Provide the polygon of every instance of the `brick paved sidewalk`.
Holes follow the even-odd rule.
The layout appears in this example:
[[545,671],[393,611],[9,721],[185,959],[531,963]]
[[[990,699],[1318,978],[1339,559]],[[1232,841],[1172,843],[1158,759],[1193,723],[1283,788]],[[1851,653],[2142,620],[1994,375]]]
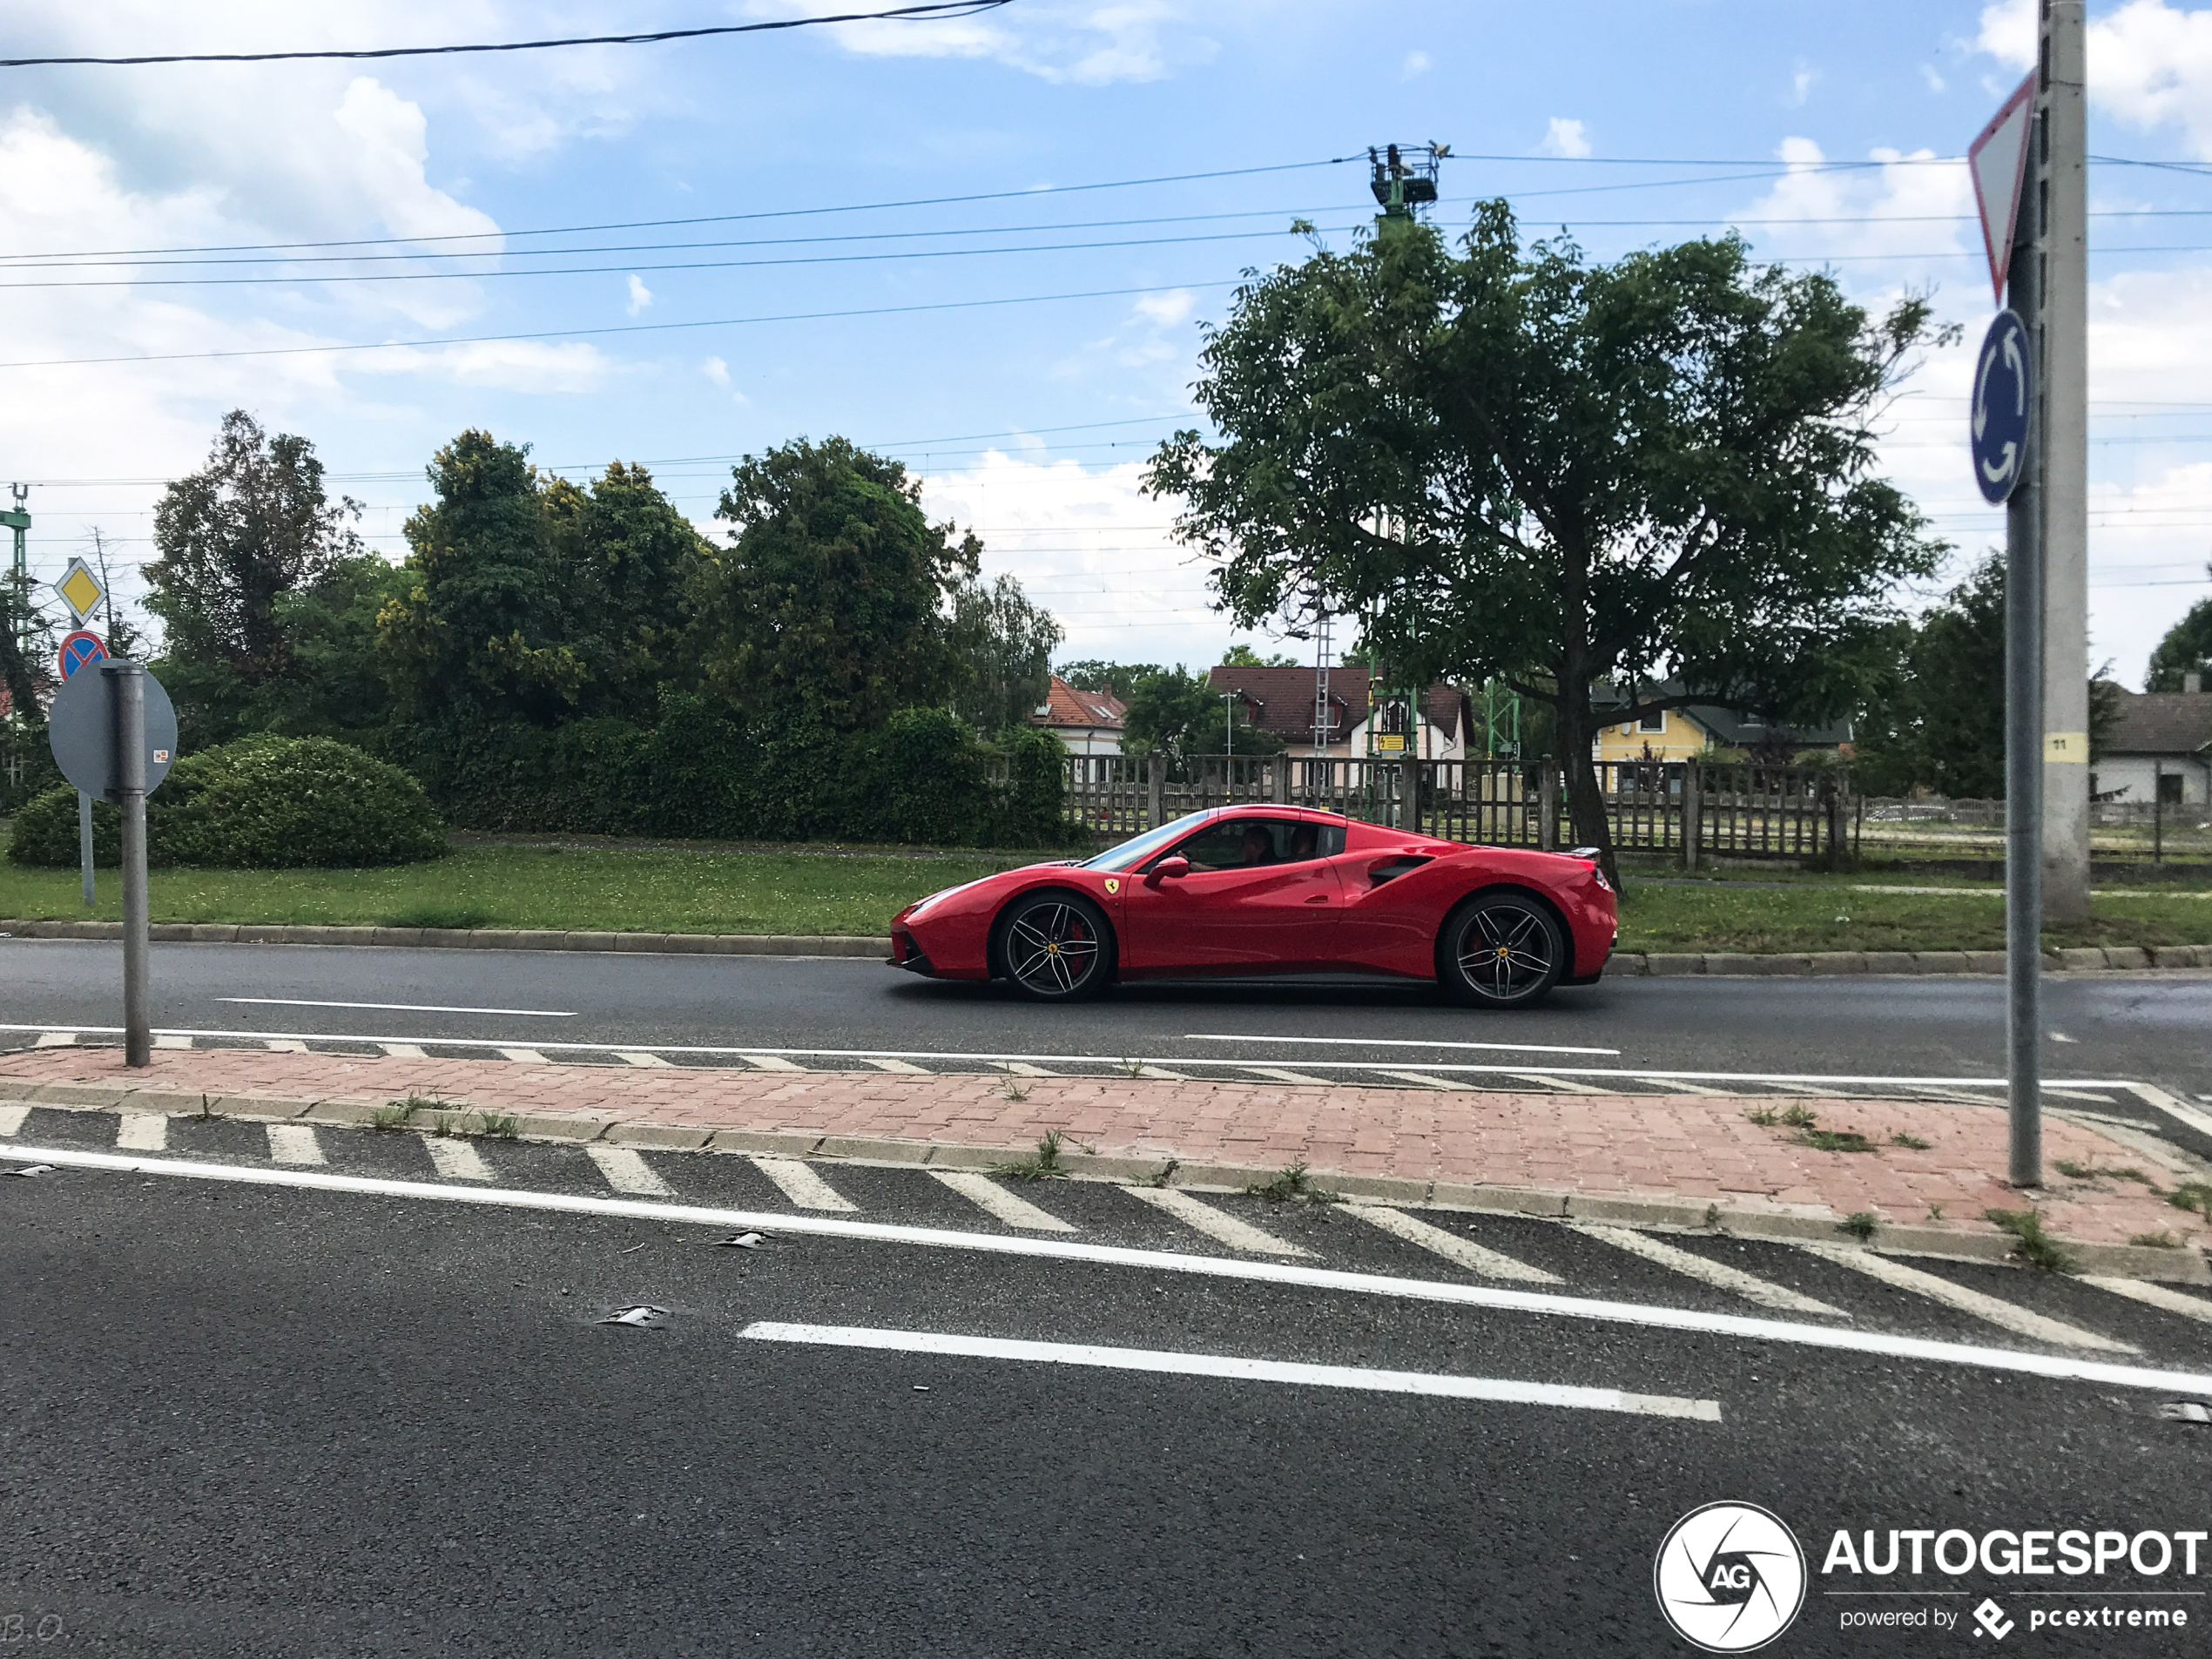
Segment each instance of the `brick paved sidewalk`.
[[[1892,1228],[1988,1238],[1987,1208],[2020,1209],[2027,1198],[1994,1177],[2005,1167],[2006,1120],[2001,1108],[1926,1102],[1451,1091],[1225,1082],[643,1068],[219,1050],[156,1051],[149,1071],[126,1071],[118,1049],[59,1048],[0,1055],[0,1098],[29,1099],[54,1083],[154,1091],[153,1109],[258,1109],[361,1121],[368,1109],[413,1093],[524,1118],[527,1132],[678,1145],[783,1146],[876,1157],[1028,1153],[1048,1129],[1064,1132],[1077,1171],[1137,1177],[1177,1159],[1182,1180],[1240,1179],[1299,1160],[1353,1195],[1406,1198],[1406,1183],[1431,1183],[1435,1201],[1559,1211],[1562,1194],[1578,1214],[1695,1221],[1713,1204],[1731,1218],[1804,1221],[1826,1235],[1838,1217],[1869,1211]],[[2088,1169],[2133,1168],[2169,1187],[2187,1171],[2155,1143],[2052,1118],[2044,1130],[2051,1185],[2035,1204],[2055,1234],[2107,1246],[2161,1231],[2195,1245],[2203,1225],[2134,1179],[2068,1180],[2055,1172],[2061,1160]],[[1789,1127],[1753,1123],[1747,1111],[1794,1103],[1814,1111],[1823,1130],[1860,1131],[1878,1151],[1816,1151]],[[55,1090],[57,1099],[119,1101],[78,1088]],[[1929,1142],[1925,1150],[1892,1143],[1899,1134]]]

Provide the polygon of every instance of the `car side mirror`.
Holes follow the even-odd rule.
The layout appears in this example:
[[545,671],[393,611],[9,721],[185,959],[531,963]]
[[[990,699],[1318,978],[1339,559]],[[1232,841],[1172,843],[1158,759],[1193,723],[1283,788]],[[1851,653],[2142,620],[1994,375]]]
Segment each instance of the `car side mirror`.
[[1163,859],[1154,865],[1149,873],[1151,880],[1157,881],[1162,879],[1172,879],[1184,877],[1189,873],[1190,867],[1188,859],[1180,855],[1171,855]]

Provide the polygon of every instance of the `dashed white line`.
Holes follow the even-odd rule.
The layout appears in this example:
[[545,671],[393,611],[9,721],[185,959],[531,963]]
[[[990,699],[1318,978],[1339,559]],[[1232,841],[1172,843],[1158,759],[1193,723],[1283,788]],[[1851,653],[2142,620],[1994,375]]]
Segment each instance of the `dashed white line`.
[[153,1039],[152,1045],[156,1049],[188,1050],[192,1049],[194,1039],[187,1035],[165,1034],[156,1035]]
[[1762,1305],[1782,1311],[1847,1319],[1850,1314],[1827,1304],[1729,1264],[1716,1262],[1632,1229],[1588,1224],[1570,1224],[1577,1232],[1635,1254],[1663,1267],[1710,1285]]
[[1559,1276],[1475,1243],[1465,1238],[1384,1205],[1352,1204],[1348,1211],[1399,1238],[1429,1251],[1481,1277],[1522,1283],[1561,1284]]
[[801,1072],[808,1069],[777,1055],[745,1054],[740,1056],[752,1066],[760,1070],[787,1072]]
[[2025,1337],[2054,1345],[2112,1352],[2132,1353],[2141,1352],[2133,1345],[1967,1288],[1951,1280],[1858,1247],[1803,1240],[1798,1247],[1898,1288],[1918,1294]]
[[1160,1210],[1190,1227],[1235,1250],[1254,1254],[1308,1258],[1312,1252],[1277,1238],[1182,1190],[1144,1187],[1124,1188],[1129,1196]]
[[423,1059],[428,1057],[423,1049],[417,1044],[401,1042],[380,1042],[376,1044],[387,1056],[410,1059]]
[[468,1141],[424,1133],[421,1137],[436,1173],[443,1179],[488,1182],[494,1180],[494,1174],[475,1147]]
[[462,1007],[259,997],[226,996],[214,999],[226,1003],[395,1011],[415,1011],[534,1017],[577,1017],[576,1011],[556,1011],[499,1008]]
[[303,1054],[310,1052],[308,1046],[304,1041],[285,1038],[273,1038],[266,1040],[266,1046],[271,1052]]
[[1413,1071],[1378,1069],[1378,1075],[1392,1077],[1420,1086],[1448,1091],[1468,1091],[1475,1086],[1458,1080]]
[[1629,1393],[1616,1390],[1512,1380],[1247,1359],[1240,1357],[921,1332],[762,1321],[745,1326],[740,1336],[752,1340],[1076,1366],[1133,1371],[1613,1412],[1711,1422],[1721,1420],[1717,1401]]
[[76,1045],[78,1035],[73,1032],[47,1031],[37,1035],[34,1047],[42,1049]]
[[314,1127],[310,1125],[271,1123],[266,1126],[273,1161],[280,1164],[299,1166],[324,1165],[327,1161]]
[[760,1156],[751,1161],[774,1183],[790,1202],[800,1208],[837,1213],[856,1213],[859,1207],[840,1195],[807,1163],[797,1158]]
[[497,1050],[502,1057],[511,1062],[538,1064],[550,1063],[544,1055],[536,1049],[527,1048],[504,1047]]
[[1558,1091],[1575,1094],[1594,1095],[1615,1093],[1618,1090],[1601,1089],[1549,1073],[1521,1072],[1511,1074],[1521,1081],[1537,1083]]
[[930,1076],[927,1069],[900,1059],[867,1059],[863,1063],[882,1071],[905,1075]]
[[1303,1044],[1376,1048],[1409,1048],[1435,1050],[1471,1050],[1534,1053],[1615,1055],[1622,1052],[1618,1049],[1589,1047],[1474,1042],[1223,1034],[1185,1034],[1185,1041]]
[[2081,1281],[2164,1312],[2176,1314],[2204,1323],[2212,1323],[2212,1299],[2193,1296],[2162,1284],[2122,1278],[2084,1275]]
[[1240,1065],[1238,1069],[1274,1081],[1294,1083],[1326,1085],[1330,1081],[1296,1071],[1281,1068],[1255,1065]]
[[1011,1191],[984,1174],[944,1170],[931,1170],[935,1178],[1007,1225],[1028,1231],[1071,1232],[1077,1231],[1073,1225]]
[[1689,1096],[1718,1097],[1726,1096],[1730,1092],[1697,1082],[1658,1076],[1639,1076],[1629,1080],[1635,1084],[1657,1087],[1669,1091]]
[[115,1144],[119,1150],[159,1151],[166,1150],[168,1122],[166,1116],[153,1113],[126,1111],[119,1115]]
[[584,1150],[610,1186],[617,1191],[641,1197],[667,1197],[674,1196],[671,1188],[636,1150],[627,1147],[595,1143],[587,1145]]
[[1292,1286],[1741,1339],[2183,1395],[2212,1396],[2212,1374],[1781,1319],[1570,1295],[1548,1291],[1346,1271],[1303,1264],[1103,1244],[1061,1237],[926,1228],[829,1217],[499,1187],[365,1177],[13,1143],[0,1157],[10,1163],[44,1163],[61,1168],[580,1216],[610,1217],[714,1228],[771,1230],[886,1244],[1056,1260],[1258,1284]]
[[1147,1062],[1137,1064],[1131,1074],[1134,1077],[1154,1080],[1188,1081],[1187,1075]]
[[13,1136],[19,1133],[28,1118],[31,1108],[26,1104],[0,1105],[0,1136]]
[[616,1057],[630,1066],[644,1069],[669,1069],[670,1062],[655,1054],[647,1051],[618,1049],[614,1051]]
[[1033,1077],[1050,1077],[1062,1075],[1038,1065],[1017,1061],[1009,1061],[1003,1063],[1003,1069],[1011,1075]]

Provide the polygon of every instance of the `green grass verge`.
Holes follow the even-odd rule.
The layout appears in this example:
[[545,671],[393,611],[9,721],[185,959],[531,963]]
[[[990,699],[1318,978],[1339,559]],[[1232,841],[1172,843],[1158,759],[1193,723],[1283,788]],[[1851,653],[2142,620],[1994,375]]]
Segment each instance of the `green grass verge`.
[[[434,863],[381,869],[255,871],[158,869],[149,873],[150,912],[155,921],[754,934],[880,934],[904,904],[940,888],[1033,861],[1021,854],[913,858],[896,855],[558,848],[466,846]],[[115,871],[99,871],[97,908],[83,909],[76,871],[30,870],[0,860],[0,916],[27,920],[119,919],[120,885]]]
[[[475,844],[434,863],[386,869],[277,871],[155,870],[150,875],[151,913],[156,921],[751,934],[880,934],[900,907],[927,894],[1050,854],[865,853]],[[1640,881],[1629,872],[1620,948],[1629,952],[1997,949],[2005,942],[2000,895],[1850,892],[1851,877],[1808,880],[1781,887],[1748,886],[1758,874],[1676,887]],[[2051,945],[2212,943],[2212,898],[2176,896],[2098,899],[2098,919],[2087,927],[2048,930]],[[84,919],[75,871],[24,869],[0,860],[0,916],[27,920]],[[120,887],[113,870],[101,871],[94,919],[117,919]]]

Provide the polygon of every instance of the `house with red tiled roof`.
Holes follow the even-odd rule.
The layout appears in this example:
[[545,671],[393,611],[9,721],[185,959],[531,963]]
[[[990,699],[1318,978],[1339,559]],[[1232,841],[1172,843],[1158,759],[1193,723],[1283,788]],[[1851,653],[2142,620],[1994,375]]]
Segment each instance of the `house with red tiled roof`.
[[1116,756],[1122,754],[1121,739],[1127,709],[1121,700],[1109,692],[1078,690],[1055,673],[1050,677],[1047,698],[1028,717],[1030,724],[1054,732],[1071,754],[1081,756]]
[[[1368,752],[1368,724],[1373,710],[1368,671],[1357,665],[1334,668],[1328,673],[1322,744],[1315,746],[1318,677],[1314,668],[1224,665],[1210,670],[1210,682],[1216,694],[1237,696],[1244,721],[1282,738],[1291,756],[1308,757],[1321,753],[1342,757],[1363,757]],[[1472,699],[1462,689],[1440,683],[1427,688],[1420,699],[1412,752],[1420,759],[1464,759],[1474,724]]]

